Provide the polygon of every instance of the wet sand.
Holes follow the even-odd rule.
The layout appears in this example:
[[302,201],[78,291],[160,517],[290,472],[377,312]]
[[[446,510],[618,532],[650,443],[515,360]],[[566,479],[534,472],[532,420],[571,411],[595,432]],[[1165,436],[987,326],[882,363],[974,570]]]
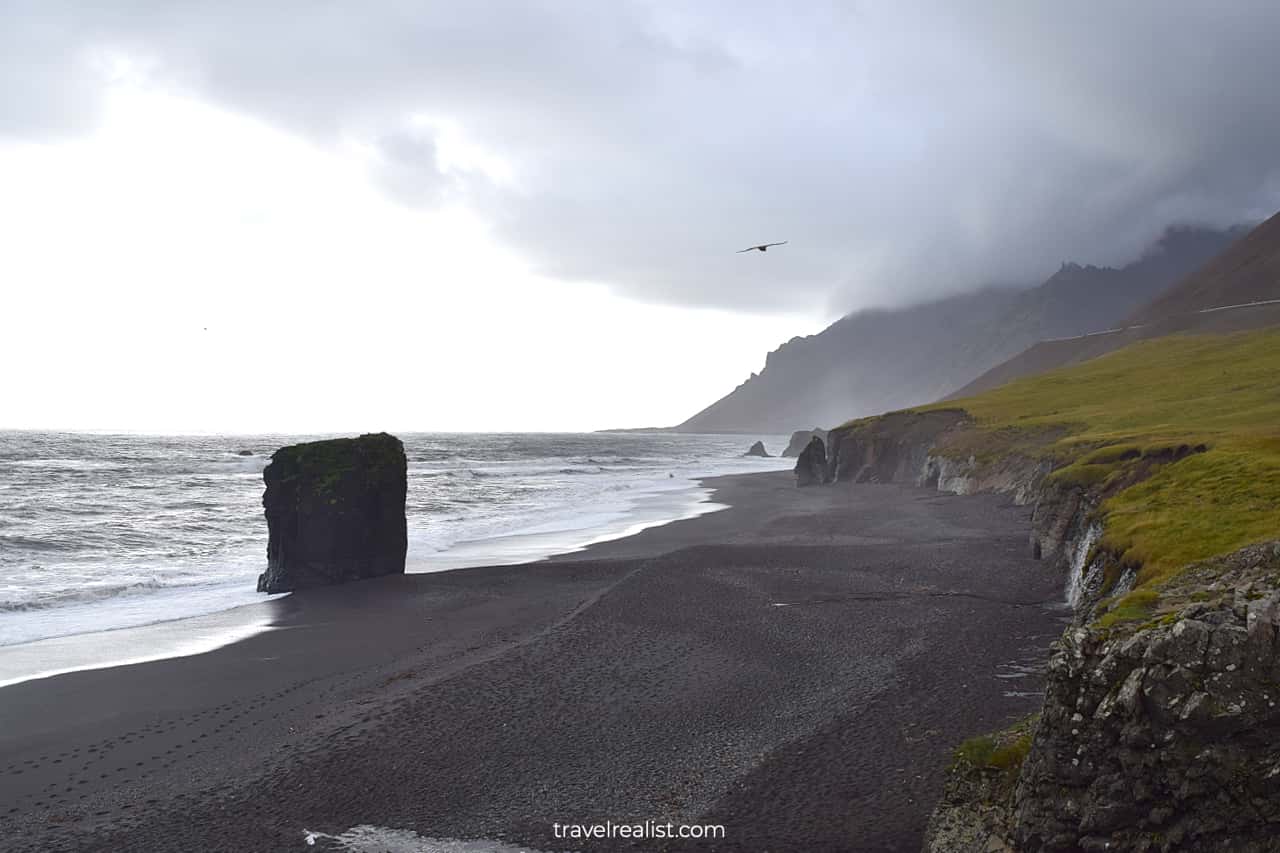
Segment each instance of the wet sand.
[[[799,850],[916,850],[952,748],[962,739],[1003,725],[1037,708],[1039,680],[1019,667],[1043,663],[1049,642],[1062,631],[1061,580],[1029,555],[1027,510],[996,496],[955,497],[889,484],[796,490],[788,472],[708,480],[728,510],[656,528],[551,562],[385,579],[292,595],[275,604],[277,629],[205,654],[71,674],[0,688],[0,844],[6,850],[305,850],[304,829],[337,834],[360,824],[413,829],[425,837],[502,839],[544,850],[594,849]],[[552,824],[606,822],[723,823],[724,841],[574,843],[554,836]]]

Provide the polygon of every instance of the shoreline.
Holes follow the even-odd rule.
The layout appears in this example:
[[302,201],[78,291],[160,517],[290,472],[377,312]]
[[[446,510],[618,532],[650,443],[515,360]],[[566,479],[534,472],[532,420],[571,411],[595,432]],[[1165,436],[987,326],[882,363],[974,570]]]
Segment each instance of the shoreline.
[[[148,621],[131,621],[94,630],[58,633],[16,643],[0,644],[0,689],[22,682],[61,674],[188,656],[213,650],[270,630],[277,609],[271,603],[290,593],[268,596],[251,592],[252,578],[244,588],[242,580],[216,585],[216,590],[227,603]],[[566,558],[600,544],[626,538],[642,531],[723,510],[726,506],[712,501],[712,489],[702,483],[719,475],[682,480],[671,489],[642,490],[613,518],[578,528],[558,527],[547,532],[533,528],[455,543],[443,552],[408,556],[406,575],[418,575],[496,566],[515,566]],[[169,588],[133,601],[114,598],[92,606],[118,607],[130,604],[156,610],[162,598],[171,600],[208,590],[208,585]],[[68,608],[23,611],[13,614],[29,621],[68,617],[62,611],[85,606],[75,605]],[[189,636],[193,632],[199,636],[198,643]]]
[[400,576],[291,595],[279,601],[276,629],[202,655],[52,677],[6,687],[0,714],[0,802],[12,803],[0,824],[19,849],[144,850],[180,832],[210,850],[303,849],[303,829],[337,835],[361,824],[412,829],[424,837],[516,840],[544,850],[566,849],[551,833],[551,821],[658,819],[725,824],[728,841],[689,849],[817,849],[840,839],[843,849],[912,849],[941,787],[941,768],[960,739],[998,727],[1036,707],[1037,674],[1010,681],[1004,665],[1038,658],[1061,631],[1061,582],[1031,558],[1026,547],[1027,511],[995,496],[954,497],[889,484],[797,491],[786,471],[706,479],[728,509],[650,529],[563,557],[520,565]]

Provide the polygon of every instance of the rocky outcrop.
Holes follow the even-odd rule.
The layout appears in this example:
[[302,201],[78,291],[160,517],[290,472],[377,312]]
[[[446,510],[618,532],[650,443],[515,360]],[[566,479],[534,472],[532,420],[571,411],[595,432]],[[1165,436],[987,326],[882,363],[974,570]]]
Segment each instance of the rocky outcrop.
[[812,430],[800,430],[793,433],[786,448],[780,456],[788,458],[797,458],[808,446],[812,438],[816,437],[822,439],[825,444],[827,440],[827,432],[815,426]]
[[406,517],[407,465],[402,443],[395,437],[381,432],[352,439],[337,439],[286,446],[276,451],[262,475],[266,486],[263,503],[269,531],[268,568],[258,579],[258,590],[269,594],[404,572],[407,547]]
[[810,439],[804,450],[800,453],[794,470],[796,478],[797,487],[803,487],[822,484],[825,480],[827,467],[826,449],[822,439],[814,434]]
[[766,458],[770,458],[770,454],[768,454],[763,444],[763,442],[758,440],[747,450],[744,456],[749,456]]
[[935,444],[944,432],[967,420],[967,414],[960,408],[919,412],[911,410],[895,412],[847,425],[830,431],[827,452],[828,469],[826,479],[830,482],[917,482]]
[[1012,853],[1011,827],[1013,794],[1017,783],[1019,769],[1030,747],[1031,733],[1038,718],[1032,716],[993,736],[980,736],[967,741],[958,748],[948,772],[943,794],[927,825],[925,850],[929,853]]
[[944,452],[938,453],[930,452],[916,482],[923,486],[954,494],[970,494],[993,492],[1010,495],[1014,502],[1020,505],[1033,504],[1038,506],[1045,498],[1044,484],[1046,476],[1054,470],[1051,462],[1013,452],[979,464],[974,456],[958,457]]
[[1070,851],[1237,851],[1253,853],[1276,850],[1274,828],[1280,818],[1280,546],[1268,542],[1190,568],[1159,593],[1141,596],[1148,606],[1108,625],[1106,619],[1070,629],[1056,645],[1048,670],[1045,701],[1026,754],[1011,774],[999,775],[959,760],[950,772],[943,797],[931,818],[924,848],[927,853],[1014,850],[1024,853],[1066,853]]
[[1280,819],[1280,544],[1253,546],[1194,569],[1174,587],[1162,589],[1164,603],[1130,629],[1089,626],[1070,631],[1062,638],[1050,663],[1044,711],[1032,748],[1023,766],[1014,800],[1013,833],[1019,849],[1031,853],[1083,850],[1206,850],[1255,851],[1276,850],[1275,827]]

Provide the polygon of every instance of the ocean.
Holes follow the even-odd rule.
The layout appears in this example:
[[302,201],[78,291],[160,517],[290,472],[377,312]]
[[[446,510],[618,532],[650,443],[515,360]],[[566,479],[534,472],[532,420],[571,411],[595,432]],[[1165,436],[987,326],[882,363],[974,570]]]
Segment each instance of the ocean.
[[[268,598],[255,592],[256,576],[265,568],[267,532],[261,505],[262,471],[276,447],[323,436],[167,436],[69,433],[0,432],[0,648],[32,644],[28,658],[49,659],[54,639],[189,619],[252,605]],[[482,565],[524,563],[718,508],[695,480],[701,476],[789,468],[790,461],[742,456],[754,437],[629,433],[551,434],[402,434],[408,459],[408,572],[430,572]],[[771,454],[783,450],[785,437],[762,436]]]

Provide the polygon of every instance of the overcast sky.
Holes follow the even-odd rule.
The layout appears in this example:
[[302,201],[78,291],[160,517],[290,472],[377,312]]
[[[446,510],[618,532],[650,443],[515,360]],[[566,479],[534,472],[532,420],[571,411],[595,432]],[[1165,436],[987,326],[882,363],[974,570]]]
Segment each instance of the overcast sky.
[[[1280,5],[1273,2],[971,3],[613,2],[316,2],[312,0],[0,0],[0,355],[6,367],[0,426],[162,430],[573,429],[676,423],[734,387],[781,342],[861,307],[904,304],[989,283],[1037,283],[1064,261],[1127,262],[1171,223],[1231,224],[1265,217],[1280,207],[1280,119],[1273,88],[1280,75]],[[791,242],[765,255],[734,250],[773,239]]]

